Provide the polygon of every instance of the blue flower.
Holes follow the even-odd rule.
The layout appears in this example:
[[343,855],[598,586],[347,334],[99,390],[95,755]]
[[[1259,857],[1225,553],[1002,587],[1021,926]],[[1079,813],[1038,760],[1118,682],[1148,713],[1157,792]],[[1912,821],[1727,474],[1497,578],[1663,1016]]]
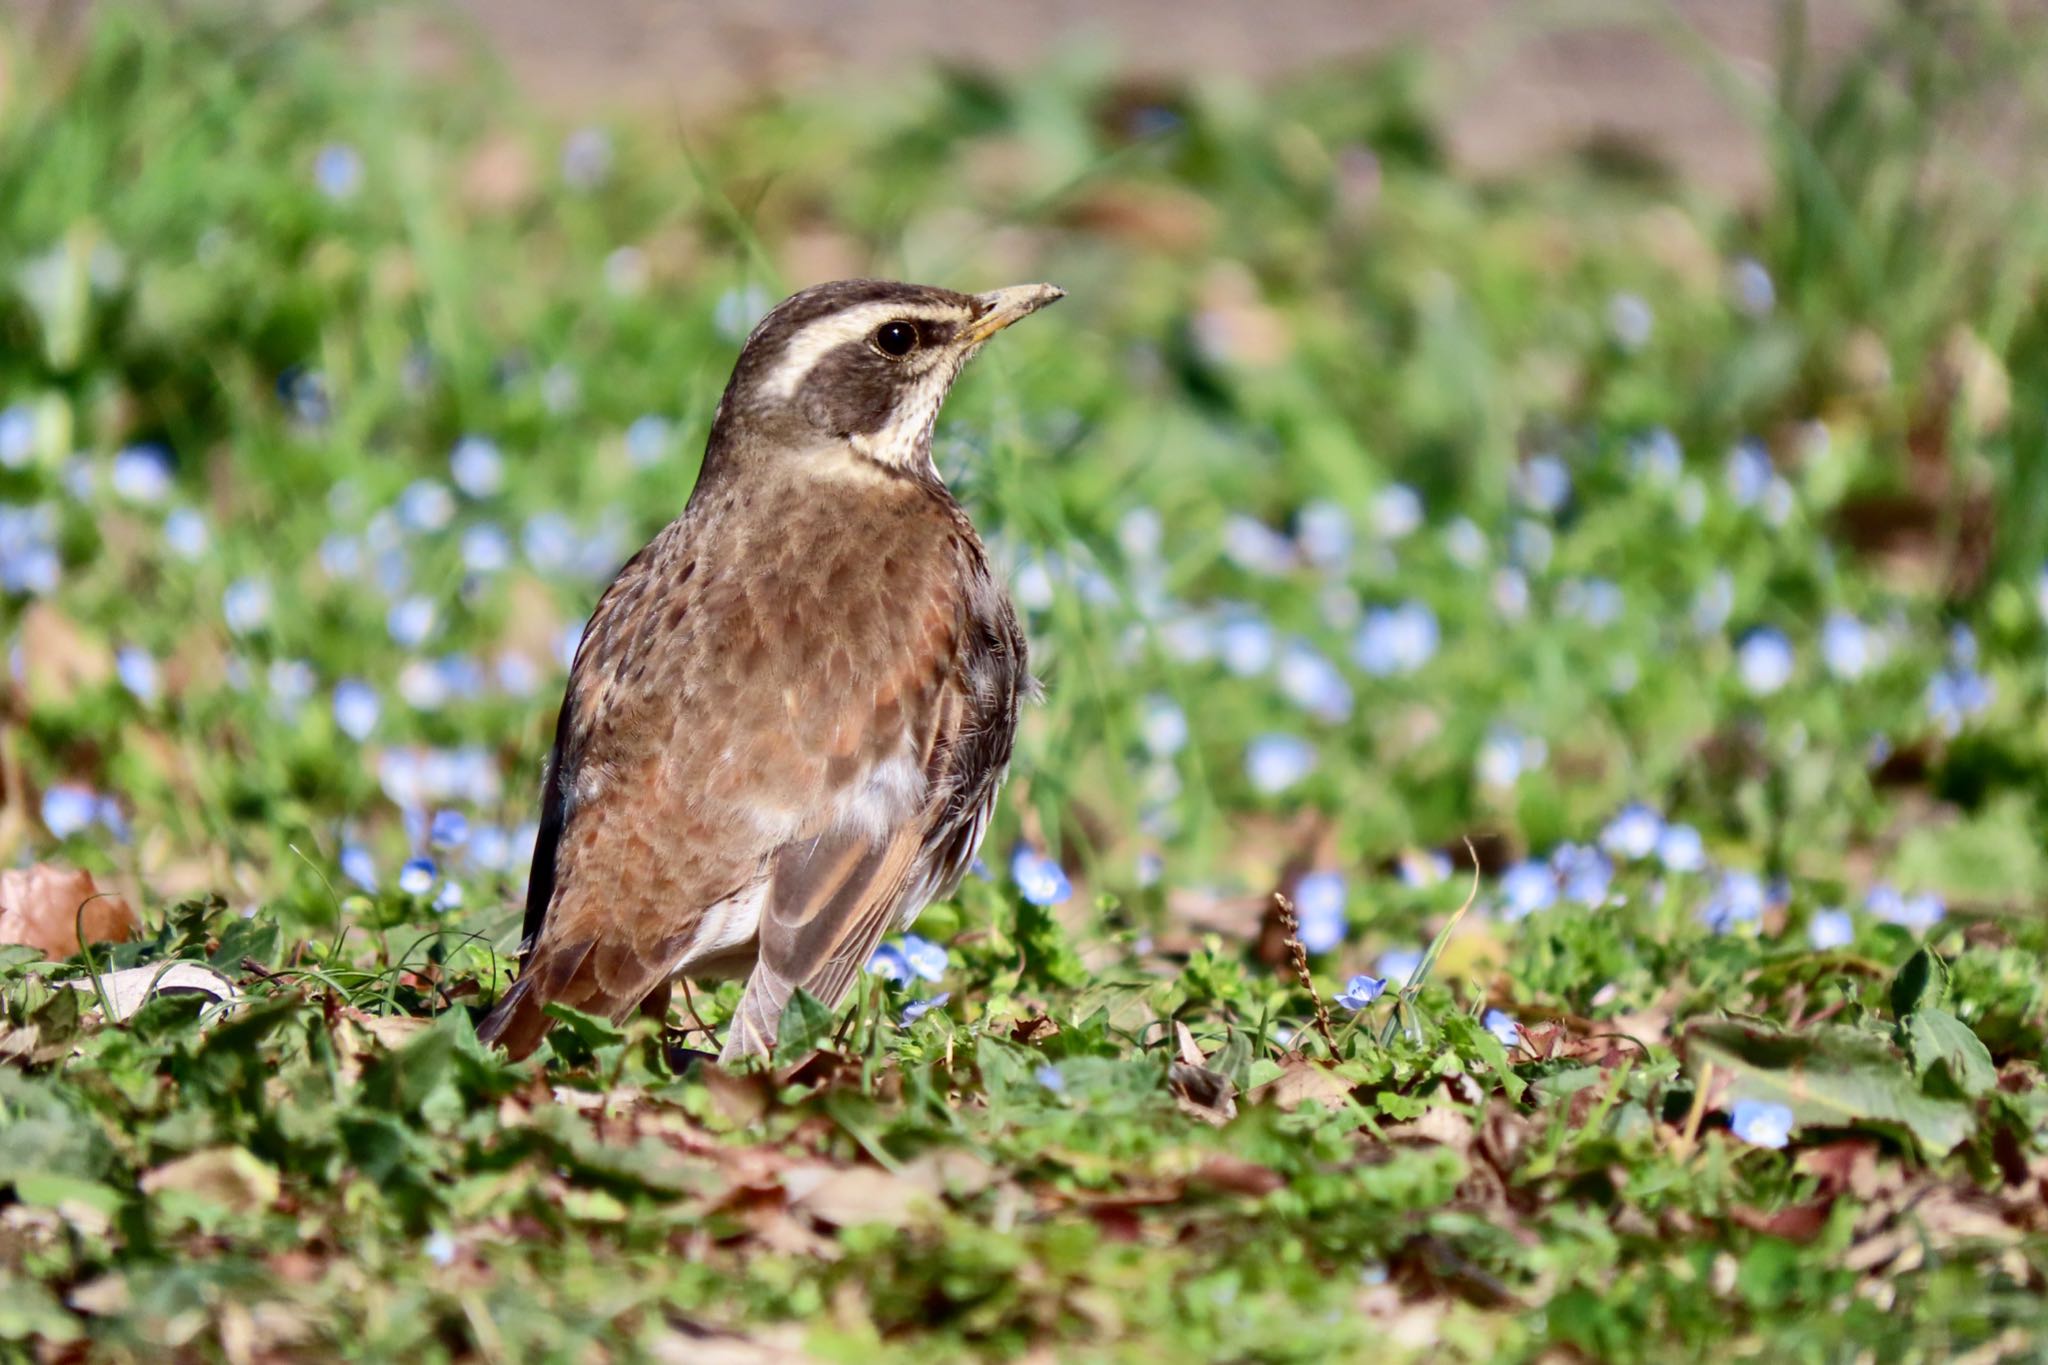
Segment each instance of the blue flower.
[[773,301],[764,287],[758,284],[750,284],[744,287],[726,290],[716,302],[714,309],[714,324],[720,334],[733,341],[742,340],[756,323],[768,312]]
[[186,561],[195,561],[205,554],[209,546],[210,536],[204,517],[192,508],[176,508],[166,516],[163,528],[165,544],[172,554]]
[[434,602],[425,596],[411,596],[394,603],[387,613],[387,630],[393,641],[403,647],[410,648],[417,647],[431,634],[436,624],[437,610]]
[[223,616],[230,631],[237,635],[246,635],[261,629],[268,621],[272,607],[272,597],[269,584],[261,578],[250,577],[237,580],[224,591],[222,602]]
[[1304,739],[1289,734],[1269,733],[1254,738],[1246,747],[1244,763],[1247,777],[1254,789],[1262,795],[1277,795],[1297,785],[1315,770],[1318,760],[1315,749]]
[[1535,860],[1526,860],[1508,869],[1501,878],[1500,889],[1503,916],[1510,921],[1518,921],[1533,913],[1550,907],[1557,899],[1557,879],[1549,864]]
[[1572,482],[1569,470],[1561,459],[1552,454],[1537,454],[1526,459],[1516,473],[1515,490],[1525,505],[1540,513],[1553,515],[1562,510],[1571,497]]
[[1657,855],[1660,862],[1667,870],[1675,872],[1696,872],[1704,869],[1707,861],[1702,837],[1696,829],[1689,824],[1675,823],[1666,826],[1658,838]]
[[512,841],[506,831],[498,825],[478,825],[471,833],[466,850],[470,863],[482,870],[490,872],[502,872],[512,865]]
[[435,895],[432,904],[437,911],[445,912],[459,907],[463,904],[464,896],[463,890],[458,883],[450,881],[443,883]]
[[0,411],[0,467],[16,469],[26,466],[35,453],[37,424],[33,409],[25,404],[15,404]]
[[1668,487],[1677,483],[1682,476],[1684,467],[1683,450],[1677,439],[1666,427],[1656,427],[1632,440],[1628,451],[1631,473],[1639,480],[1653,487]]
[[402,866],[398,880],[400,890],[411,896],[424,896],[432,887],[437,875],[437,865],[431,858],[420,856],[409,860]]
[[1334,664],[1303,642],[1293,641],[1282,653],[1277,672],[1278,687],[1288,699],[1317,719],[1333,723],[1348,719],[1353,709],[1353,691]]
[[1510,621],[1519,621],[1527,615],[1531,596],[1527,576],[1518,568],[1502,567],[1493,574],[1490,585],[1490,600],[1501,617]]
[[497,687],[509,696],[521,698],[530,697],[537,692],[541,681],[539,668],[524,654],[510,649],[500,653],[493,664]]
[[444,1231],[437,1231],[427,1238],[422,1245],[422,1251],[428,1260],[437,1267],[445,1268],[453,1263],[458,1253],[457,1245],[452,1237]]
[[317,370],[294,366],[281,373],[276,386],[278,396],[297,422],[308,428],[323,428],[331,418],[331,403],[325,376]]
[[58,784],[45,791],[41,804],[42,821],[53,837],[62,841],[91,827],[98,814],[99,799],[90,789],[74,784]]
[[434,479],[418,479],[401,491],[396,506],[397,517],[402,525],[415,532],[430,533],[442,530],[453,520],[456,510],[455,498],[446,485]]
[[1254,517],[1243,514],[1233,514],[1226,518],[1223,530],[1223,548],[1225,556],[1243,570],[1263,576],[1278,576],[1291,570],[1296,562],[1293,542]]
[[338,863],[341,874],[367,892],[376,892],[378,880],[374,858],[366,848],[357,844],[344,844],[340,852]]
[[464,531],[461,542],[461,556],[465,570],[473,574],[486,575],[498,572],[509,566],[512,556],[511,543],[504,531],[495,524],[486,522],[471,526]]
[[156,659],[145,649],[132,645],[123,647],[117,652],[115,664],[117,676],[121,684],[132,696],[145,705],[154,704],[160,693],[160,677]]
[[1378,975],[1390,982],[1405,986],[1412,978],[1421,965],[1424,955],[1423,950],[1411,948],[1394,948],[1382,952],[1376,961],[1374,969]]
[[495,443],[484,437],[467,434],[457,442],[450,456],[451,477],[462,492],[473,499],[485,499],[497,493],[503,485],[504,464],[502,455]]
[[416,710],[424,712],[437,711],[450,699],[446,676],[435,663],[422,659],[413,659],[401,669],[396,682],[396,689],[401,699]]
[[910,979],[913,973],[900,948],[893,944],[885,943],[878,946],[866,964],[866,971],[893,983],[901,983]]
[[1034,1078],[1038,1084],[1048,1091],[1057,1094],[1065,1093],[1066,1085],[1065,1078],[1058,1068],[1051,1064],[1042,1064],[1034,1070]]
[[1143,746],[1156,758],[1169,758],[1179,753],[1189,738],[1189,724],[1184,710],[1171,698],[1160,694],[1151,694],[1142,701],[1139,727]]
[[1239,677],[1249,677],[1263,673],[1271,665],[1275,652],[1274,633],[1271,625],[1259,616],[1245,612],[1232,612],[1215,629],[1216,649],[1226,668]]
[[[1130,509],[1120,518],[1116,534],[1119,547],[1127,560],[1135,564],[1148,564],[1156,561],[1163,545],[1164,529],[1163,520],[1155,507],[1139,506]],[[2044,579],[2048,579],[2048,570],[2044,570]]]
[[1337,1004],[1353,1011],[1359,1011],[1368,1007],[1384,993],[1388,984],[1385,979],[1357,973],[1350,978],[1344,990],[1334,998]]
[[1945,918],[1945,907],[1940,897],[1932,893],[1902,894],[1887,883],[1878,883],[1872,887],[1867,895],[1865,908],[1875,919],[1924,933]]
[[1729,290],[1736,307],[1748,316],[1761,318],[1772,312],[1776,301],[1775,286],[1769,271],[1754,258],[1742,257],[1735,260],[1728,273]]
[[556,512],[540,512],[528,519],[522,531],[522,548],[529,562],[536,571],[546,574],[566,571],[574,561],[577,545],[576,533],[567,518]]
[[1562,899],[1595,909],[1607,903],[1611,889],[1614,871],[1612,862],[1602,851],[1590,846],[1566,843],[1553,850],[1549,865],[1558,880]]
[[1446,554],[1459,566],[1468,569],[1478,569],[1485,564],[1489,556],[1489,545],[1484,532],[1470,518],[1461,516],[1451,522],[1443,531],[1443,543]]
[[1377,678],[1414,672],[1427,664],[1437,651],[1441,634],[1433,611],[1423,603],[1411,601],[1392,607],[1378,607],[1368,610],[1354,642],[1353,660],[1365,672]]
[[1654,315],[1648,303],[1640,296],[1631,292],[1619,292],[1610,297],[1607,308],[1607,322],[1610,333],[1621,348],[1628,351],[1640,350],[1650,339],[1654,324]]
[[1482,1014],[1481,1025],[1505,1047],[1513,1048],[1521,1042],[1521,1028],[1512,1016],[1501,1010],[1489,1008]]
[[1807,933],[1809,943],[1815,950],[1824,951],[1847,947],[1854,941],[1854,920],[1847,911],[1839,909],[1823,909],[1815,912],[1808,922]]
[[173,468],[169,452],[159,445],[145,444],[123,448],[113,457],[110,482],[113,490],[119,497],[132,502],[154,504],[163,501],[171,490]]
[[1341,506],[1326,500],[1315,500],[1303,505],[1296,514],[1295,540],[1304,559],[1321,567],[1333,568],[1342,566],[1350,556],[1354,535],[1351,517]]
[[1600,835],[1600,847],[1614,857],[1629,861],[1639,861],[1654,855],[1664,830],[1663,818],[1647,805],[1635,803],[1626,807],[1609,822]]
[[314,180],[320,192],[331,200],[343,201],[353,197],[360,189],[364,174],[362,158],[356,150],[347,144],[337,142],[324,145],[316,154],[313,170]]
[[904,934],[902,944],[902,952],[905,963],[916,976],[935,983],[943,978],[948,966],[948,952],[943,946],[914,934]]
[[1011,877],[1026,900],[1035,905],[1048,906],[1063,903],[1072,893],[1071,883],[1059,862],[1027,844],[1020,844],[1012,855]]
[[324,537],[318,549],[318,557],[323,571],[332,579],[340,580],[353,578],[361,572],[364,559],[361,542],[354,536],[336,531]]
[[574,130],[565,139],[560,158],[561,175],[567,186],[580,191],[592,190],[603,184],[611,172],[614,155],[610,136],[603,128],[585,126]]
[[1795,1116],[1789,1107],[1778,1103],[1738,1098],[1731,1109],[1731,1129],[1738,1138],[1753,1145],[1780,1150],[1786,1146],[1795,1123]]
[[1725,464],[1724,479],[1731,498],[1740,506],[1753,506],[1763,499],[1776,475],[1771,458],[1761,443],[1750,437],[1740,442],[1730,451]]
[[1937,673],[1930,681],[1926,690],[1925,701],[1929,717],[1945,735],[1952,737],[1960,732],[1966,722],[1988,709],[1995,698],[1995,689],[1990,681],[1964,664]]
[[428,841],[433,847],[446,849],[460,848],[468,841],[470,830],[468,818],[460,811],[446,808],[434,811],[428,829]]
[[950,992],[940,992],[928,998],[910,1001],[903,1008],[900,1019],[901,1026],[907,1028],[933,1009],[944,1006],[950,999]]
[[1765,886],[1755,874],[1738,870],[1725,871],[1719,884],[1697,912],[1699,920],[1718,933],[1727,933],[1739,925],[1756,921],[1760,918],[1769,900]]
[[1303,875],[1295,884],[1293,897],[1297,916],[1298,934],[1303,945],[1309,952],[1322,953],[1331,951],[1344,941],[1348,928],[1346,916],[1347,888],[1342,874],[1333,870],[1317,870]]
[[1874,663],[1874,649],[1870,633],[1860,620],[1849,613],[1838,611],[1827,616],[1821,631],[1820,650],[1824,665],[1832,676],[1843,681],[1852,681],[1861,677]]
[[1702,636],[1717,634],[1726,623],[1733,610],[1735,593],[1733,576],[1725,569],[1716,571],[1696,596],[1691,613],[1693,629]]
[[272,661],[267,671],[267,681],[273,699],[284,714],[292,716],[317,687],[317,677],[310,663],[302,660],[282,659]]
[[1369,517],[1374,534],[1381,540],[1391,542],[1403,540],[1420,528],[1425,516],[1424,504],[1416,490],[1405,484],[1396,483],[1386,486],[1374,494],[1369,507]]
[[1793,677],[1795,660],[1791,644],[1780,631],[1766,627],[1753,630],[1744,637],[1737,651],[1737,671],[1744,688],[1754,696],[1766,696],[1781,690]]
[[658,463],[669,451],[672,439],[672,428],[667,418],[648,413],[634,420],[625,433],[624,444],[629,463],[635,468],[648,468]]
[[1500,789],[1513,788],[1525,771],[1539,770],[1547,758],[1547,744],[1540,738],[1525,735],[1509,726],[1496,726],[1491,729],[1481,745],[1475,761],[1476,774],[1483,786]]

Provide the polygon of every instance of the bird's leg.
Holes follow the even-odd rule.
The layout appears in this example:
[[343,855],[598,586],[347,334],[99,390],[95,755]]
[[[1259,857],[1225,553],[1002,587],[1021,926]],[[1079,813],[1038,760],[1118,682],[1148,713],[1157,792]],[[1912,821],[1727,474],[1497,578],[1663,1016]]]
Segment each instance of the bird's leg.
[[692,1027],[684,1032],[701,1032],[710,1034],[714,1031],[703,1022],[696,1009],[688,978],[682,978],[682,986],[685,999],[685,1005],[691,1021]]

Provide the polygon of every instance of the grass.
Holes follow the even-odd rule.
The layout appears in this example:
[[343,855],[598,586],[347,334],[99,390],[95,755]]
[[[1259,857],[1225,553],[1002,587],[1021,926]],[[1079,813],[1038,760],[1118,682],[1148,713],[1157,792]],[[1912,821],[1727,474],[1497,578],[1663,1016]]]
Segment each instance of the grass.
[[[0,947],[0,1341],[31,1357],[279,1359],[947,1358],[1987,1359],[2038,1352],[2044,1262],[2048,613],[2041,220],[2030,185],[1972,157],[1985,104],[2035,104],[2040,35],[1997,10],[1903,6],[1839,69],[1792,61],[1767,95],[1729,78],[1781,168],[1769,201],[1738,214],[1634,167],[1574,160],[1482,187],[1446,164],[1424,65],[1403,59],[1251,100],[1227,89],[1131,90],[1080,58],[1014,84],[940,73],[859,97],[768,103],[687,137],[661,122],[571,132],[536,118],[492,75],[428,85],[384,58],[405,30],[349,13],[287,28],[110,6],[75,47],[9,45],[0,134],[0,628],[14,642],[1,743],[0,857],[83,869],[141,910],[143,933],[63,963]],[[979,359],[946,409],[939,457],[1011,573],[1044,681],[980,875],[920,921],[908,984],[873,975],[840,1019],[798,1004],[772,1075],[724,1075],[631,1028],[570,1015],[535,1061],[514,1067],[477,1046],[473,1025],[512,971],[533,800],[567,642],[614,567],[682,505],[715,400],[750,316],[796,283],[865,271],[976,288],[1051,277],[1072,297]],[[233,1010],[170,996],[117,1025],[65,980],[174,961],[208,961],[243,987]],[[1272,894],[1297,902],[1305,981]],[[694,995],[713,1026],[737,1001],[731,985]]]

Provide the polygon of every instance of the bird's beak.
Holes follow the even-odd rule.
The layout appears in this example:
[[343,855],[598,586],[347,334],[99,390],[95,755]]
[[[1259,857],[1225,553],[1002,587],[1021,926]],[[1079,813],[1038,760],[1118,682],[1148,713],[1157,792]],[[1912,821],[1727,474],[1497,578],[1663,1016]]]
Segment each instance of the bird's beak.
[[978,345],[1009,325],[1065,296],[1065,291],[1049,282],[1014,286],[989,291],[975,296],[985,311],[968,327],[969,344]]

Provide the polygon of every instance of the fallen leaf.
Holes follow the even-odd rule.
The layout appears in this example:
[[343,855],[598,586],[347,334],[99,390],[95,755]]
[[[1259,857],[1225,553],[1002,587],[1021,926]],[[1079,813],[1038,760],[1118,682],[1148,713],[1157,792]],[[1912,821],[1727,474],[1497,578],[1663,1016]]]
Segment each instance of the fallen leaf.
[[930,1188],[877,1167],[862,1166],[839,1168],[813,1164],[792,1167],[781,1175],[782,1186],[789,1195],[791,1207],[837,1227],[877,1223],[893,1227],[904,1226],[920,1214],[935,1209],[938,1202]]
[[1177,1061],[1169,1065],[1167,1079],[1179,1109],[1189,1116],[1220,1127],[1236,1117],[1235,1087],[1228,1077],[1204,1067]]
[[269,1207],[279,1197],[280,1181],[276,1171],[244,1148],[218,1147],[189,1154],[143,1174],[140,1184],[146,1194],[178,1193],[240,1213],[252,1213]]
[[1803,1244],[1815,1240],[1825,1228],[1835,1201],[1831,1196],[1771,1211],[1740,1207],[1731,1210],[1730,1217],[1737,1224],[1753,1231]]
[[1266,1166],[1237,1157],[1219,1154],[1208,1159],[1189,1178],[1189,1186],[1254,1197],[1262,1197],[1283,1187],[1286,1182],[1283,1176]]
[[1354,1083],[1328,1069],[1324,1064],[1295,1053],[1283,1059],[1281,1075],[1256,1087],[1247,1094],[1247,1102],[1255,1105],[1269,1103],[1291,1112],[1304,1103],[1313,1101],[1332,1107],[1347,1099],[1354,1088]]
[[125,1021],[151,1000],[166,996],[197,995],[220,1001],[237,1001],[240,995],[233,981],[214,969],[201,963],[179,961],[153,964],[64,981],[70,988],[105,1000],[113,1022]]
[[100,688],[114,676],[114,660],[111,648],[47,602],[35,602],[22,615],[19,634],[24,692],[33,705],[67,702],[84,692]]
[[91,875],[84,870],[39,863],[28,868],[0,870],[0,943],[15,943],[35,947],[51,958],[67,958],[81,951],[80,931],[86,943],[121,942],[133,937],[139,927],[135,915],[126,902],[114,893],[100,893]]

